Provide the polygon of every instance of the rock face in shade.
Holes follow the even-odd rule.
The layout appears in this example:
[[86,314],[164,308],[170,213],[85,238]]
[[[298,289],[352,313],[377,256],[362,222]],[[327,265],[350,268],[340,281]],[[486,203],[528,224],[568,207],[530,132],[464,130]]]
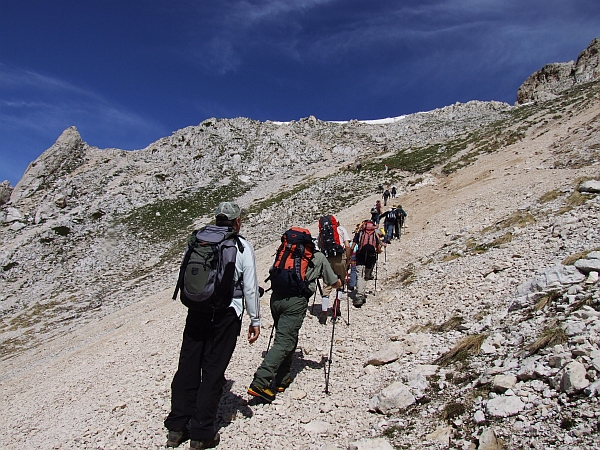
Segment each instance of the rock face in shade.
[[548,64],[538,71],[528,77],[519,88],[517,94],[517,103],[522,104],[534,101],[544,101],[554,99],[563,92],[577,84],[585,83],[596,80],[600,75],[600,41],[597,37],[590,44],[579,56],[576,62],[554,63]]

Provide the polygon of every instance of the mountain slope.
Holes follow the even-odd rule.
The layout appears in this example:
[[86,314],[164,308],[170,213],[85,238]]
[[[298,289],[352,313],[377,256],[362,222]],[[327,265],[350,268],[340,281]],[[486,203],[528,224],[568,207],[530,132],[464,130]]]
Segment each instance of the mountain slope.
[[[591,359],[599,344],[593,308],[575,305],[581,299],[598,308],[598,283],[586,284],[582,278],[570,284],[557,284],[558,297],[537,310],[542,294],[519,295],[538,271],[543,273],[571,256],[600,248],[598,195],[579,192],[581,177],[598,178],[598,85],[590,84],[555,101],[511,110],[513,119],[453,155],[460,168],[444,174],[445,159],[424,174],[382,173],[380,160],[360,173],[350,172],[349,176],[395,181],[403,188],[399,200],[408,212],[407,229],[401,240],[389,246],[379,263],[377,289],[362,309],[350,311],[350,324],[337,323],[329,397],[323,394],[324,368],[331,338],[331,323],[324,327],[309,313],[302,328],[294,386],[272,405],[247,404],[245,390],[260,360],[269,332],[268,298],[263,298],[264,334],[254,347],[240,340],[226,377],[231,381],[221,406],[223,448],[347,448],[352,442],[379,437],[401,448],[445,448],[450,439],[456,449],[502,439],[511,449],[532,445],[537,448],[594,448],[599,443],[595,428],[597,399],[568,394],[552,380],[562,375],[553,360],[580,361],[590,379],[597,376]],[[170,380],[175,369],[185,309],[170,299],[170,288],[156,293],[32,349],[2,362],[2,409],[9,412],[2,427],[2,447],[77,448],[158,448],[165,444],[162,420],[168,410]],[[566,342],[528,357],[527,348],[555,322],[570,332]],[[363,218],[378,195],[366,193],[363,198],[339,208],[338,217],[349,227]],[[493,386],[496,373],[519,379],[511,390],[518,412],[503,419],[493,405],[512,396]],[[417,401],[406,408],[380,403],[390,382],[404,384]],[[483,335],[479,356],[464,353],[445,365],[441,360],[462,338]],[[277,242],[276,234],[256,252],[260,277],[265,275]],[[296,204],[313,204],[305,188],[278,199],[282,212]],[[365,365],[377,350],[391,347],[401,359],[381,366]],[[266,226],[263,215],[257,212],[243,228]],[[276,227],[284,228],[297,217],[282,213]],[[504,139],[518,129],[520,137],[507,145]],[[578,323],[588,324],[574,333],[572,329]],[[373,408],[385,411],[386,416],[368,411]],[[314,230],[317,223],[305,221]],[[494,139],[503,141],[495,149]],[[390,153],[388,162],[399,156]]]

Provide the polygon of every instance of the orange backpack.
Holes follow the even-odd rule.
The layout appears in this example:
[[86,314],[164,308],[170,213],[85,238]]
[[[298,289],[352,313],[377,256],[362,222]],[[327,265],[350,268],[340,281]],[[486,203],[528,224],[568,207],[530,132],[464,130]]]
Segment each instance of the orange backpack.
[[281,239],[282,242],[277,250],[275,262],[269,271],[269,276],[266,281],[271,281],[271,287],[274,293],[292,296],[302,296],[309,298],[312,294],[308,286],[311,280],[306,280],[306,272],[309,267],[314,267],[312,260],[314,253],[314,244],[309,230],[297,227],[292,227],[284,233]]

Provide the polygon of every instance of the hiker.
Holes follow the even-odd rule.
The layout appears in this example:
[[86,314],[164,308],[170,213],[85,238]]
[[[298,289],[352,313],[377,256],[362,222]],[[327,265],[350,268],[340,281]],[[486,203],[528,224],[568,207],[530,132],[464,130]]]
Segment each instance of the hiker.
[[[342,282],[342,288],[345,283],[348,269],[348,265],[352,252],[349,242],[350,238],[347,231],[336,219],[333,215],[327,215],[320,218],[319,223],[319,230],[318,241],[319,250],[325,255],[333,270]],[[327,321],[328,313],[329,297],[333,289],[330,285],[325,285],[322,291],[321,308],[321,312],[319,316],[319,323],[324,325]],[[341,291],[337,290],[335,295],[339,296]]]
[[[226,382],[224,374],[235,348],[237,339],[240,333],[244,306],[250,319],[247,338],[250,344],[255,342],[260,335],[260,304],[254,250],[251,244],[238,234],[241,227],[241,208],[234,202],[221,202],[215,210],[216,225],[209,225],[194,233],[190,239],[182,267],[180,277],[174,298],[180,289],[181,300],[188,308],[178,367],[171,385],[171,410],[164,423],[168,431],[167,447],[176,447],[190,438],[190,449],[202,449],[217,446],[220,440],[216,425],[217,409]],[[220,255],[224,268],[222,275],[210,266],[191,259],[207,247],[212,255],[213,249],[207,243],[217,245],[215,254]],[[199,294],[189,292],[204,272],[204,280]],[[215,294],[201,302],[202,296],[213,289]],[[219,280],[218,286],[211,276],[216,272]]]
[[400,204],[396,208],[396,214],[397,220],[395,226],[395,230],[396,236],[399,240],[401,235],[401,230],[404,225],[405,219],[407,216],[407,214]]
[[378,185],[378,194],[383,194],[384,188],[382,184],[380,182]]
[[381,215],[382,208],[381,207],[381,201],[377,200],[374,207],[375,209],[375,216],[373,213],[373,209],[371,209],[371,220],[375,225],[379,225],[379,218]]
[[397,190],[396,186],[394,184],[391,188],[391,198],[396,198]]
[[315,292],[317,279],[321,277],[326,285],[331,285],[333,289],[341,287],[342,283],[331,267],[324,254],[315,250],[310,232],[305,229],[293,227],[282,236],[282,243],[277,252],[276,260],[270,271],[271,288],[272,290],[270,306],[275,328],[275,336],[273,345],[268,351],[262,363],[256,371],[247,392],[252,396],[261,398],[269,403],[274,400],[277,392],[284,392],[292,382],[291,365],[298,341],[298,335],[304,319],[308,305],[308,300]]
[[356,266],[363,266],[363,275],[358,277],[356,291],[353,297],[353,306],[360,308],[366,301],[366,282],[373,279],[373,270],[377,261],[377,256],[382,250],[382,246],[381,237],[377,228],[371,221],[366,221],[362,223],[359,229],[355,234],[352,242],[358,246],[356,257]]
[[384,206],[387,206],[387,201],[390,197],[390,191],[386,188],[382,195],[384,202]]
[[387,163],[385,165],[385,172],[387,173],[389,171],[389,167]]
[[394,230],[397,224],[396,210],[393,205],[384,215],[384,226],[385,232],[384,243],[389,244],[393,238],[394,234]]

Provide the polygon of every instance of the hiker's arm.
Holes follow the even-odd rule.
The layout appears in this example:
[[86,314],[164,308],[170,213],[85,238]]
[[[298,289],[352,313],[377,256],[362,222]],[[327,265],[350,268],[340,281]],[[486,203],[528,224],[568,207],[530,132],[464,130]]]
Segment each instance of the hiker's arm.
[[[253,247],[246,240],[244,243],[244,251],[241,255],[243,271],[243,285],[244,299],[246,306],[247,313],[250,318],[252,327],[260,327],[260,299],[258,282],[257,278],[255,257]],[[258,333],[256,333],[256,337],[258,337]]]
[[260,334],[260,326],[257,326],[249,325],[248,334],[248,340],[250,344],[251,344],[257,340]]

